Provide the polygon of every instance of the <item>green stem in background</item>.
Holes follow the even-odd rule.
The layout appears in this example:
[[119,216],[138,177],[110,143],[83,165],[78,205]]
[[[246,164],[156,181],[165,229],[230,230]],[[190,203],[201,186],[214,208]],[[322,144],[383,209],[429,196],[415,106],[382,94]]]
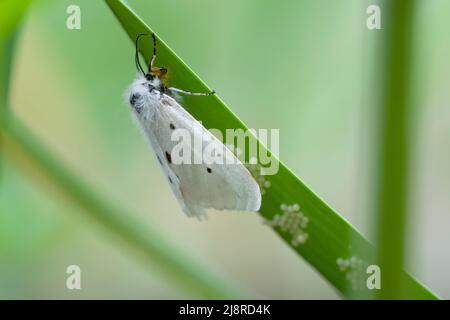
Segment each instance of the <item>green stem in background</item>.
[[[259,177],[264,179],[262,186],[265,192],[260,212],[266,222],[294,251],[305,259],[345,297],[369,296],[372,292],[366,288],[366,266],[375,263],[376,249],[349,223],[315,194],[283,164],[279,162],[279,170],[275,175]],[[236,117],[218,97],[215,96],[203,99],[192,99],[187,97],[184,102],[184,107],[207,128],[220,129],[223,134],[225,129],[247,129],[245,125]],[[194,91],[208,91],[208,87],[158,36],[158,64],[169,68],[172,72],[171,85]],[[137,34],[154,32],[121,0],[105,0],[134,44]],[[412,299],[437,299],[435,295],[403,270],[400,276],[408,286],[408,297]],[[141,52],[148,63],[152,52],[150,41],[142,41]]]
[[10,72],[9,67],[10,69],[12,59],[14,43],[15,43],[15,35],[13,34],[8,37],[4,39],[0,39],[0,69],[5,71],[1,73],[0,84],[0,103],[1,107],[0,112],[0,116],[4,116],[7,105],[8,94],[9,90],[9,76]]
[[6,70],[0,74],[0,183],[2,183],[3,171],[2,161],[3,155],[3,138],[1,132],[2,119],[6,122],[7,110],[7,106],[9,87],[9,78],[12,55],[15,40],[14,36],[4,37],[0,41],[0,70]]
[[[15,39],[15,35],[17,31],[17,27],[26,10],[31,2],[31,0],[4,1],[0,0],[0,73],[1,71],[0,80],[0,112],[4,111],[4,108],[6,108],[9,88],[9,78],[11,62],[13,55],[13,50]],[[4,114],[0,114],[0,116],[4,116]]]
[[[2,119],[6,122],[7,113],[9,86],[9,82],[10,68],[12,64],[13,54],[18,26],[17,26],[31,2],[31,0],[0,1],[0,130],[1,131]],[[3,144],[1,132],[0,131],[0,183],[2,178],[2,146]]]
[[415,0],[397,0],[395,1],[386,1],[384,7],[383,26],[385,58],[382,74],[382,97],[380,103],[380,121],[379,136],[380,146],[376,208],[377,228],[378,260],[382,270],[382,285],[384,289],[379,294],[379,298],[390,299],[408,298],[408,293],[400,275],[405,261],[405,228],[407,220],[407,205],[409,177],[409,167],[408,158],[409,154],[410,134],[408,125],[411,119],[411,112],[409,96],[411,73],[412,51],[413,13],[415,4]]

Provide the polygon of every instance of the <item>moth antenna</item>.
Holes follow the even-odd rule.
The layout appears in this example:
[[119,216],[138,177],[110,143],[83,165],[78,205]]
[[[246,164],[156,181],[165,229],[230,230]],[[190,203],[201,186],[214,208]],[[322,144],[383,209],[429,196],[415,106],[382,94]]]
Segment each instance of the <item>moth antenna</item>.
[[135,60],[136,68],[144,75],[146,74],[143,69],[140,62],[139,55],[139,46],[138,42],[140,37],[143,36],[148,35],[142,33],[137,36],[135,42]]

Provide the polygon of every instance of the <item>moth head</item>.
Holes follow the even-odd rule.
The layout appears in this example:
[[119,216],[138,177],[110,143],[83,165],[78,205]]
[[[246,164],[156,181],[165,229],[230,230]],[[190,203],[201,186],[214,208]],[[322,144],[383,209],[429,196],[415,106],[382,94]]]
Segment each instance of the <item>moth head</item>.
[[156,77],[160,79],[164,79],[166,76],[168,72],[168,69],[163,67],[154,67],[149,71],[148,75],[153,76],[151,77]]

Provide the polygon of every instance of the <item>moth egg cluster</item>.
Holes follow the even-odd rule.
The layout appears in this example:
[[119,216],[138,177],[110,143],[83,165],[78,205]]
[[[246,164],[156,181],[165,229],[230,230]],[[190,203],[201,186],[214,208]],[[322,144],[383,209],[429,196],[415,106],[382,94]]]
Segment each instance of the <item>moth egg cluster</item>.
[[271,182],[267,180],[266,180],[265,176],[261,173],[261,165],[259,165],[256,158],[252,157],[249,161],[249,164],[245,164],[247,168],[258,184],[262,195],[266,194],[267,190],[267,189],[271,187]]
[[228,144],[227,147],[238,159],[242,161],[253,177],[260,187],[260,191],[262,195],[266,194],[267,189],[271,187],[271,182],[266,179],[262,172],[262,168],[258,161],[256,157],[251,157],[248,163],[245,162],[245,159],[239,159],[243,154],[241,149],[238,147],[236,147],[232,144]]
[[366,274],[365,269],[366,271],[367,264],[365,261],[355,256],[353,256],[348,259],[340,258],[337,259],[336,262],[340,271],[345,273],[345,276],[348,281],[350,281],[353,290],[359,290],[365,287]]
[[279,228],[282,232],[287,233],[291,236],[291,245],[296,247],[306,242],[309,236],[307,232],[305,231],[307,227],[309,222],[309,218],[302,213],[298,204],[289,205],[285,204],[281,204],[280,208],[283,213],[281,214],[277,214],[270,220],[266,221],[266,224],[270,226]]

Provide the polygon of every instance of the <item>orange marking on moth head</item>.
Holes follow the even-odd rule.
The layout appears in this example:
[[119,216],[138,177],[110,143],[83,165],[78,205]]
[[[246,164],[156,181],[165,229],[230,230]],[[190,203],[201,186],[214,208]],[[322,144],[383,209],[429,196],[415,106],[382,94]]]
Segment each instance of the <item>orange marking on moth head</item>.
[[167,78],[168,70],[167,68],[155,67],[153,67],[150,73],[151,73],[151,75],[155,76],[161,79]]

